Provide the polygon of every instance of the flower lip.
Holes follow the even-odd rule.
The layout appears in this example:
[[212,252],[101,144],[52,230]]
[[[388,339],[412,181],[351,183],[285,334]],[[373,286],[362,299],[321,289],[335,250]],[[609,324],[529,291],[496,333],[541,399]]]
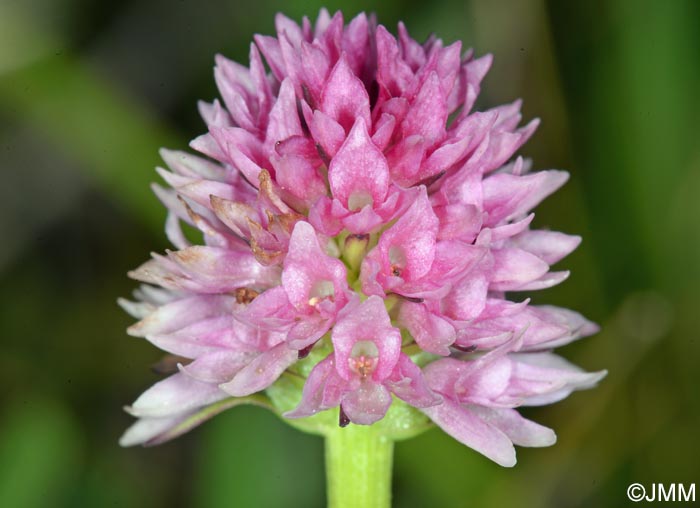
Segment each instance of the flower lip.
[[371,207],[374,203],[374,199],[370,193],[362,190],[354,191],[349,195],[348,200],[348,209],[351,211],[357,211],[367,206]]
[[353,345],[348,361],[351,370],[359,375],[363,380],[372,374],[376,368],[378,361],[379,350],[374,342],[370,340],[360,340]]
[[390,264],[390,274],[396,277],[400,277],[402,274],[407,261],[405,252],[401,246],[396,245],[392,245],[388,251],[388,256]]
[[335,362],[338,374],[344,379],[348,381],[357,375],[361,367],[364,374],[371,374],[371,378],[375,381],[380,382],[390,375],[399,358],[401,347],[401,336],[399,330],[392,326],[391,322],[382,299],[376,296],[371,296],[360,304],[351,304],[346,307],[333,328],[331,338],[334,348]]
[[309,292],[308,306],[316,307],[325,301],[332,303],[335,301],[335,286],[332,280],[321,280],[314,283]]
[[326,309],[335,313],[347,302],[345,295],[347,288],[346,269],[342,262],[327,255],[322,249],[315,231],[311,225],[303,221],[296,224],[290,240],[290,247],[282,274],[282,283],[289,298],[294,307],[302,311],[310,307],[320,309],[330,304],[333,309]]

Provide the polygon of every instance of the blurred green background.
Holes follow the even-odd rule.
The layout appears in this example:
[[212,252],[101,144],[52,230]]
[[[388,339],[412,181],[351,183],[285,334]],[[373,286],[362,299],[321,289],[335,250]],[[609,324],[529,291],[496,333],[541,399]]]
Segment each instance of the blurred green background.
[[[147,368],[161,356],[153,346],[124,334],[131,321],[115,304],[117,296],[128,296],[135,285],[124,273],[167,246],[162,228],[165,212],[149,191],[160,146],[180,148],[205,129],[196,112],[196,100],[216,97],[211,68],[216,51],[245,63],[252,33],[272,33],[274,12],[282,10],[292,17],[315,16],[321,4],[314,1],[164,0],[0,0],[0,337],[0,507],[321,507],[325,504],[321,440],[287,428],[271,414],[255,408],[235,408],[172,443],[149,449],[119,449],[116,440],[132,419],[120,410],[157,379]],[[361,10],[371,10],[393,31],[401,18],[419,41],[433,31],[448,42],[460,39],[480,53],[493,52],[496,61],[482,88],[481,108],[523,97],[525,118],[542,117],[542,126],[523,151],[540,168],[566,168],[573,174],[569,184],[537,209],[536,224],[584,236],[582,247],[559,265],[573,271],[562,286],[535,295],[535,300],[577,309],[602,325],[602,333],[561,350],[565,356],[590,370],[607,368],[611,373],[598,389],[576,394],[555,406],[526,410],[527,416],[556,429],[560,443],[546,450],[518,449],[519,465],[504,470],[435,430],[396,446],[394,492],[396,507],[616,507],[633,505],[624,494],[629,483],[700,481],[699,361],[700,207],[700,2],[691,0],[470,1],[436,0],[429,2],[387,0],[380,3],[329,1],[329,9],[343,8],[347,20]]]

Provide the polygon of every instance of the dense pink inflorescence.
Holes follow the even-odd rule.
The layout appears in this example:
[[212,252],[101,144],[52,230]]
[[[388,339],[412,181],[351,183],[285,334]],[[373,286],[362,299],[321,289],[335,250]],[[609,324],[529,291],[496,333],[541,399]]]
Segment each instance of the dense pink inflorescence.
[[[604,373],[585,373],[548,350],[597,331],[595,325],[573,311],[506,299],[507,293],[547,288],[564,280],[568,272],[552,272],[549,267],[574,250],[581,239],[553,231],[531,229],[532,209],[567,180],[565,171],[529,172],[529,163],[513,155],[536,129],[537,120],[520,128],[520,101],[481,112],[471,111],[492,57],[475,58],[458,43],[447,46],[434,37],[419,45],[399,23],[397,38],[362,13],[346,25],[340,12],[332,17],[323,9],[314,26],[305,18],[300,26],[280,14],[276,19],[277,37],[255,36],[248,68],[218,55],[214,75],[223,101],[199,104],[209,131],[190,144],[205,157],[170,151],[161,152],[170,170],[158,170],[171,189],[153,188],[169,211],[165,232],[177,250],[157,255],[129,275],[144,283],[135,302],[121,302],[140,321],[128,331],[181,358],[177,372],[150,388],[127,410],[140,419],[122,438],[123,445],[162,442],[228,405],[217,402],[262,392],[322,343],[330,352],[310,370],[299,405],[285,416],[296,419],[339,406],[342,423],[371,424],[383,418],[396,397],[419,409],[455,438],[506,467],[516,463],[513,445],[544,446],[554,443],[554,432],[520,416],[515,407],[550,403],[596,383]],[[183,222],[201,231],[204,245],[192,245],[180,227]]]

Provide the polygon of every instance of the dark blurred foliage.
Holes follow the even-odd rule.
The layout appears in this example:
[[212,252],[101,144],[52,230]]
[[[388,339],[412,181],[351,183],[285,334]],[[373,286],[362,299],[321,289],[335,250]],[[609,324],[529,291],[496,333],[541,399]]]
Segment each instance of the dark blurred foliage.
[[[196,113],[196,101],[216,96],[211,67],[216,51],[245,62],[253,32],[271,33],[275,11],[282,10],[292,17],[315,16],[321,4],[307,0],[241,2],[178,0],[0,0],[0,285],[0,404],[0,505],[4,507],[320,507],[324,505],[322,440],[296,432],[262,409],[236,408],[172,443],[153,449],[120,449],[116,441],[131,419],[119,409],[157,379],[147,368],[160,357],[155,348],[124,333],[131,321],[114,303],[136,286],[124,273],[167,245],[161,229],[165,214],[148,189],[161,145],[181,149],[204,128]],[[630,482],[694,482],[700,469],[698,291],[700,280],[700,144],[698,140],[700,66],[700,3],[692,0],[542,1],[437,0],[430,2],[390,0],[375,4],[362,1],[329,2],[328,9],[343,9],[348,19],[360,10],[376,11],[381,22],[393,29],[400,18],[419,40],[433,31],[448,42],[460,39],[480,53],[493,52],[496,60],[483,88],[480,108],[523,97],[525,118],[542,117],[542,127],[522,153],[534,158],[536,168],[562,167],[572,172],[570,184],[538,208],[536,224],[582,235],[585,243],[560,265],[572,271],[572,277],[559,287],[534,295],[534,300],[574,308],[602,324],[602,333],[562,350],[565,356],[589,369],[609,368],[610,374],[598,389],[577,394],[554,406],[527,410],[529,416],[558,430],[559,444],[544,450],[520,449],[515,470],[500,468],[436,430],[396,446],[394,489],[396,507],[620,507],[629,503],[624,492]]]

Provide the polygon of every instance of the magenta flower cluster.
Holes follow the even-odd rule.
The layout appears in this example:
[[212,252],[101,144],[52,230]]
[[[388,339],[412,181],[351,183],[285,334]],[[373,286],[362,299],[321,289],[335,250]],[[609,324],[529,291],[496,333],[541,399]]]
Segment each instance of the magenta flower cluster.
[[[223,101],[199,104],[208,131],[190,144],[205,157],[170,151],[161,152],[170,170],[158,170],[171,189],[153,188],[169,211],[165,232],[177,250],[155,256],[129,275],[145,283],[137,292],[137,302],[121,302],[140,321],[128,330],[180,359],[176,373],[152,386],[127,410],[140,419],[123,435],[123,445],[163,442],[217,411],[201,412],[225,400],[264,391],[316,349],[331,351],[311,368],[298,406],[284,415],[291,419],[339,407],[340,424],[372,424],[384,418],[396,397],[419,410],[456,439],[506,467],[515,464],[514,446],[547,446],[556,440],[551,430],[523,418],[514,407],[551,403],[596,383],[605,373],[585,373],[549,350],[595,332],[597,327],[574,311],[507,299],[507,293],[547,288],[566,279],[568,272],[552,272],[549,267],[574,250],[581,238],[530,227],[533,208],[568,179],[564,171],[529,172],[529,163],[513,155],[535,130],[537,120],[520,128],[520,101],[481,112],[472,110],[492,57],[475,58],[458,43],[447,46],[434,37],[419,45],[399,23],[397,37],[362,13],[346,25],[340,12],[331,17],[324,9],[313,26],[306,17],[300,26],[280,14],[276,19],[277,37],[255,36],[248,68],[218,55],[214,75]],[[204,245],[192,245],[181,228],[183,222],[201,231]]]

